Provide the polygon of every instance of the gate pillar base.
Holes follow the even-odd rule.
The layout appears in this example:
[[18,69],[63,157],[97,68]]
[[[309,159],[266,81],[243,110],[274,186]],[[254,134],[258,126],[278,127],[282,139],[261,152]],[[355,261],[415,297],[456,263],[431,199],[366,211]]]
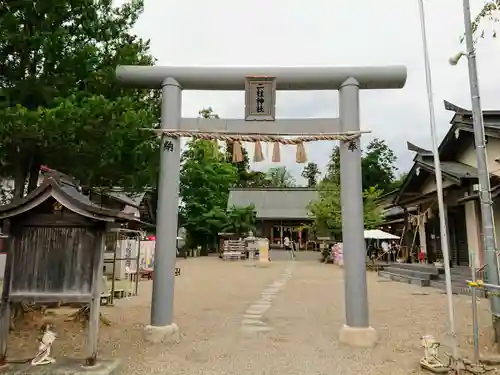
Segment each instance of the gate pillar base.
[[376,343],[378,339],[376,330],[372,326],[366,327],[351,327],[344,324],[339,333],[339,340],[341,343],[349,345],[355,347],[373,347]]
[[145,341],[153,343],[168,343],[166,344],[179,343],[180,341],[180,334],[178,326],[174,323],[166,326],[153,326],[149,325],[144,328]]

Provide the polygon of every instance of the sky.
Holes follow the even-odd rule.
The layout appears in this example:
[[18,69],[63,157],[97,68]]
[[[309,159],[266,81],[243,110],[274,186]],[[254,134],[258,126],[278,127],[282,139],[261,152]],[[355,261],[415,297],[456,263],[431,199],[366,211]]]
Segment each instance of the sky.
[[[406,149],[406,140],[425,148],[431,148],[422,41],[417,0],[214,0],[207,2],[196,0],[145,0],[145,10],[134,30],[141,36],[151,40],[151,52],[158,60],[158,65],[186,66],[358,66],[405,65],[409,71],[406,86],[400,90],[361,91],[361,128],[372,132],[361,139],[364,145],[375,137],[385,140],[398,157],[397,166],[402,173],[412,166],[413,153]],[[424,0],[437,126],[440,140],[447,131],[452,114],[444,110],[443,99],[465,108],[471,108],[467,63],[464,57],[457,66],[449,66],[448,59],[466,47],[459,42],[464,29],[462,2],[457,0]],[[298,92],[277,92],[276,117],[287,118],[338,117],[338,93],[334,91],[302,91]],[[200,109],[210,107],[223,118],[244,118],[244,92],[198,91],[184,91],[183,96],[183,117],[196,117]],[[500,59],[500,40],[489,38],[480,39],[477,55],[483,109],[500,109],[500,69],[495,69]],[[290,146],[283,149],[281,164],[273,164],[268,160],[252,165],[253,169],[266,170],[272,166],[285,165],[299,181],[303,165],[295,164],[295,148]],[[324,170],[334,143],[323,142],[306,145],[308,161],[315,162]],[[485,0],[471,0],[474,15]],[[487,35],[491,34],[493,25],[486,25]],[[248,147],[251,155],[254,147]]]

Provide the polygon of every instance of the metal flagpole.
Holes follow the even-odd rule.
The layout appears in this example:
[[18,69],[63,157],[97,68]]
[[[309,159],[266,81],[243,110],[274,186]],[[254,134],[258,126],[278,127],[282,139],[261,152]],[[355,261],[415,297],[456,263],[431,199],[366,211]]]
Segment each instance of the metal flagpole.
[[439,154],[436,128],[431,75],[426,32],[425,17],[423,0],[418,0],[424,57],[427,93],[429,110],[430,127],[432,143],[432,150],[434,158],[434,162],[439,214],[441,243],[442,250],[444,261],[446,290],[450,331],[451,339],[452,353],[454,361],[458,359],[453,301],[449,255],[448,236],[446,222],[446,211],[444,203],[441,168]]
[[[497,257],[495,232],[490,183],[486,153],[486,143],[485,139],[483,117],[480,99],[477,68],[471,21],[471,17],[470,4],[469,0],[463,0],[463,6],[465,30],[465,39],[467,50],[469,77],[472,108],[473,126],[476,150],[479,190],[483,232],[487,281],[492,284],[499,285],[498,261]],[[493,322],[495,334],[495,341],[499,343],[500,337],[500,298],[497,296],[490,296],[491,311],[493,316]]]

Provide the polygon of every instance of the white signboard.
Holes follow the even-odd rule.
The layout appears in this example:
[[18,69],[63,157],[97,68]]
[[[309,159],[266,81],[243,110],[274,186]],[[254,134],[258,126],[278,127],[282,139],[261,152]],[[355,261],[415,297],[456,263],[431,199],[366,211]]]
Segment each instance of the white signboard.
[[[132,238],[130,239],[117,240],[116,258],[122,260],[116,260],[115,271],[115,278],[121,280],[126,278],[126,274],[132,272],[136,272],[136,261],[138,249],[138,241]],[[104,274],[110,276],[113,272],[113,262],[109,262],[109,261],[114,259],[114,252],[104,252],[104,259],[109,260],[105,264],[104,270]],[[129,272],[126,272],[126,268],[128,268]],[[123,259],[130,258],[127,260]]]
[[275,121],[276,90],[276,83],[274,78],[270,77],[247,77],[245,87],[246,100],[245,105],[245,119],[248,121]]

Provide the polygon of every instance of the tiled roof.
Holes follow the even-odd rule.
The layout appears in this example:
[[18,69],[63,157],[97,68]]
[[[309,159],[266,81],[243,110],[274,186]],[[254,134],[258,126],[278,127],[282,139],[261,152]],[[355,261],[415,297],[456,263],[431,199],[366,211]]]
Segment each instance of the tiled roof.
[[257,219],[305,219],[310,218],[308,205],[319,198],[319,193],[316,189],[302,188],[260,188],[258,189],[237,189],[231,190],[228,202],[228,209],[234,206],[241,207],[247,206],[251,204],[255,206],[256,215]]
[[[441,161],[441,168],[442,172],[453,176],[459,178],[477,178],[477,168],[460,162],[454,161]],[[433,158],[425,158],[416,162],[421,163],[430,168],[434,171],[434,165]]]

